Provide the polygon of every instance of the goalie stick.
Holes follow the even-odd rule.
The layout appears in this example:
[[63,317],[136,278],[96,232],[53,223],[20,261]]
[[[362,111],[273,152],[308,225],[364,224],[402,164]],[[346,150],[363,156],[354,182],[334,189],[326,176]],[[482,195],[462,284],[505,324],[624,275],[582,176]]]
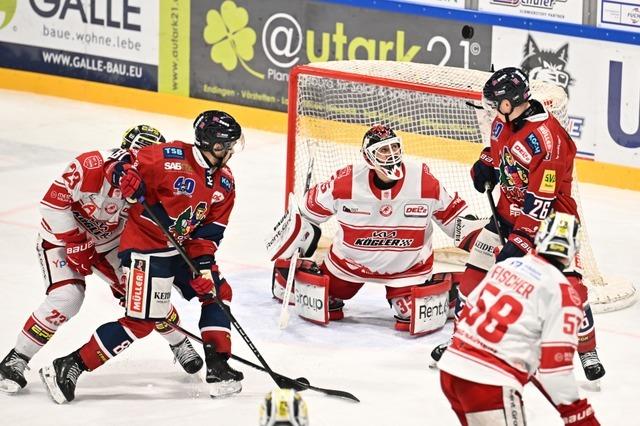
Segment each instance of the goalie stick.
[[[263,371],[267,372],[277,385],[282,388],[295,388],[302,385],[307,386],[312,389],[310,385],[292,379],[274,372],[269,366],[249,337],[225,304],[218,297],[213,297],[214,303],[218,305],[245,342],[262,365]],[[177,242],[173,236],[159,220],[146,201],[143,196],[138,200],[151,219],[161,230],[183,259],[191,271],[196,276],[202,275],[197,268],[182,246]],[[356,397],[343,391],[333,391],[336,396],[340,396],[358,401]],[[313,387],[316,390],[322,389]],[[202,343],[202,339],[197,340]],[[346,397],[347,394],[352,398]]]
[[[295,271],[300,254],[300,249],[296,249],[290,261],[286,284],[285,292],[283,298],[279,319],[279,328],[283,331],[288,325],[290,316],[289,311],[289,303],[295,279]],[[309,167],[307,172],[303,195],[309,190],[313,173],[314,161],[315,162],[310,143],[309,148]],[[293,200],[292,196],[290,199]]]

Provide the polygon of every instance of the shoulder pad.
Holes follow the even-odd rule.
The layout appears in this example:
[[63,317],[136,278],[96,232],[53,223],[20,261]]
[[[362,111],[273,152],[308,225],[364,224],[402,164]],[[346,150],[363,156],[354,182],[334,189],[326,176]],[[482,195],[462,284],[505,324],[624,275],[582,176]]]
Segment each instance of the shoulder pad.
[[105,162],[104,158],[101,152],[97,151],[92,151],[79,155],[76,159],[82,170],[82,182],[80,187],[80,191],[85,192],[95,192],[99,191],[103,184],[104,176],[103,166]]

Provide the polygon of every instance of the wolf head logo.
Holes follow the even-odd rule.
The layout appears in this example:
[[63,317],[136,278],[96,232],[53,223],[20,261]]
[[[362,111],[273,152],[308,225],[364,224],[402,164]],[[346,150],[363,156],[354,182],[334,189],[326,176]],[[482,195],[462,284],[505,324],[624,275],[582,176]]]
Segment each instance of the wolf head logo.
[[573,84],[574,80],[566,70],[568,58],[568,43],[556,50],[557,51],[540,49],[534,39],[529,35],[525,44],[524,51],[524,57],[520,67],[528,74],[530,79],[536,79],[555,84],[563,88],[569,96],[569,87]]

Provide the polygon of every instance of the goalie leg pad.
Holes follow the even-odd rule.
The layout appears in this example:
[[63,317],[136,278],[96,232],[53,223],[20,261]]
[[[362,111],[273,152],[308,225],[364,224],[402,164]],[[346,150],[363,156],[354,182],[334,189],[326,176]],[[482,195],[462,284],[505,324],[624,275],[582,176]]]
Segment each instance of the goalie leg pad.
[[402,331],[409,331],[412,336],[428,334],[441,329],[446,323],[450,308],[450,291],[452,287],[453,277],[451,273],[435,274],[429,283],[423,285],[399,288],[387,288],[387,297],[396,312],[396,329]]
[[329,276],[326,275],[319,271],[314,273],[302,270],[297,270],[294,278],[295,286],[294,295],[296,311],[300,317],[311,322],[324,325],[328,324],[329,320]]

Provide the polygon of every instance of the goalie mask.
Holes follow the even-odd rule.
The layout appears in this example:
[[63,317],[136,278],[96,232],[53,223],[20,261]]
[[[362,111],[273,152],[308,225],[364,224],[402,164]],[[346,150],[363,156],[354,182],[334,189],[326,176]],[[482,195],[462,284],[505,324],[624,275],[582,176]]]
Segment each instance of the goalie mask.
[[129,149],[138,150],[146,146],[149,146],[154,144],[163,143],[166,141],[163,135],[156,129],[147,125],[138,125],[128,129],[123,135],[121,146],[122,149]]
[[575,216],[564,213],[551,213],[545,220],[541,222],[539,229],[535,237],[535,244],[537,253],[544,256],[552,256],[558,259],[563,265],[568,266],[571,264],[579,247],[579,243],[578,234],[580,226],[578,221]]
[[383,125],[375,125],[365,133],[363,140],[362,151],[367,164],[370,168],[382,173],[388,178],[392,180],[398,180],[403,177],[402,164],[402,144],[401,140],[389,126]]
[[267,394],[260,408],[260,413],[259,426],[308,426],[309,424],[307,408],[306,404],[300,395],[294,389],[284,389],[278,388]]
[[244,147],[244,139],[240,124],[230,115],[222,111],[213,110],[209,110],[199,114],[195,120],[193,125],[195,134],[195,146],[201,150],[213,153],[218,160],[217,166],[221,166],[225,164],[234,152],[240,152]]
[[[528,77],[522,70],[514,67],[508,67],[496,71],[486,82],[483,89],[483,103],[486,109],[491,109],[496,110],[505,116],[508,121],[513,109],[529,100],[530,96],[530,91]],[[505,113],[499,109],[503,100],[508,100],[511,105],[511,110]]]

